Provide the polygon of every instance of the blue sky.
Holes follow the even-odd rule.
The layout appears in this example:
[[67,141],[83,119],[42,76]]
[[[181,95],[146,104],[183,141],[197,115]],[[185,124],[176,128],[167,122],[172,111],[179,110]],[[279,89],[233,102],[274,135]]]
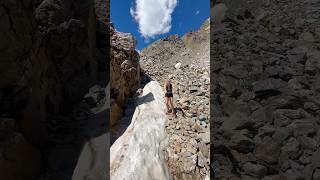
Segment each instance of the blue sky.
[[[110,18],[115,27],[118,31],[131,33],[138,41],[137,48],[140,50],[144,48],[154,41],[172,34],[177,34],[181,36],[190,31],[198,29],[202,24],[210,15],[210,0],[135,0],[110,0]],[[132,12],[136,12],[136,19],[132,16]],[[140,8],[137,8],[136,1],[139,1]],[[168,19],[168,16],[171,17],[171,23]],[[139,27],[141,27],[140,29],[142,33],[139,32]],[[165,22],[163,23],[155,23],[157,22]],[[130,8],[132,8],[131,12],[130,14]],[[170,30],[167,29],[171,26]],[[163,24],[160,27],[159,24]]]

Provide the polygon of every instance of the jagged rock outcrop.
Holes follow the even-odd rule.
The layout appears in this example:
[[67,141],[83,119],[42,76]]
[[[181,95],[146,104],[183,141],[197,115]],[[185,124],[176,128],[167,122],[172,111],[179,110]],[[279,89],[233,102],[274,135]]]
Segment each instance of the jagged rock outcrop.
[[212,83],[211,106],[213,129],[212,135],[214,163],[212,164],[216,179],[264,179],[280,179],[287,180],[308,179],[312,180],[319,179],[320,115],[320,95],[319,86],[320,70],[318,65],[319,59],[320,22],[317,20],[320,16],[319,10],[320,6],[320,1],[248,1],[244,0],[238,1],[225,0],[213,7],[214,12],[221,12],[221,14],[216,14],[211,18],[219,17],[211,26],[211,61]]
[[126,104],[129,97],[135,94],[140,85],[140,76],[139,53],[135,50],[136,42],[134,37],[128,33],[117,32],[112,26],[111,29],[111,61],[110,65],[111,73],[111,80],[110,78],[111,86],[111,90],[110,95],[111,101],[111,105],[110,126],[114,125],[123,115],[123,109]]
[[110,177],[112,180],[125,179],[139,180],[160,179],[170,179],[170,175],[165,161],[166,155],[164,151],[167,142],[165,128],[166,115],[165,114],[165,106],[163,99],[164,94],[159,83],[155,81],[151,81],[143,87],[143,92],[136,102],[137,106],[133,115],[132,120],[129,126],[123,134],[123,135],[116,140],[111,147],[110,152]]
[[174,104],[177,111],[177,118],[169,117],[166,123],[166,131],[169,140],[166,150],[168,153],[168,158],[167,163],[173,179],[208,179],[210,176],[210,164],[209,160],[210,156],[210,142],[209,99],[209,87],[210,83],[209,74],[209,43],[210,21],[208,18],[199,30],[188,33],[182,37],[176,35],[172,35],[166,38],[157,41],[141,51],[141,67],[145,74],[141,77],[142,81],[148,80],[148,77],[159,82],[163,86],[165,80],[172,76],[174,98]]
[[[6,155],[0,157],[0,179],[35,179],[41,175],[50,179],[70,179],[76,162],[85,138],[89,139],[93,133],[83,133],[83,129],[89,119],[87,116],[100,120],[100,122],[95,121],[95,135],[102,134],[101,129],[106,130],[105,121],[106,111],[94,117],[97,112],[91,112],[90,108],[104,104],[106,80],[108,75],[106,71],[108,66],[104,68],[97,65],[106,64],[106,53],[102,51],[105,44],[96,41],[98,19],[95,13],[94,1],[88,0],[84,1],[40,0],[27,1],[13,0],[11,1],[2,1],[0,8],[1,18],[0,49],[0,122],[1,126],[0,130],[1,138],[0,153]],[[86,102],[84,97],[94,85],[99,85],[102,89],[95,101]],[[106,28],[99,26],[100,30]],[[79,122],[85,124],[80,126]]]

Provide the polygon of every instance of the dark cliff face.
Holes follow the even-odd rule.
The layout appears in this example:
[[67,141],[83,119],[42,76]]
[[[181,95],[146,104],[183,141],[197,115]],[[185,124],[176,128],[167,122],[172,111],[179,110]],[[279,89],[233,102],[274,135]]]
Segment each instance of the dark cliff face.
[[215,178],[220,179],[229,177],[237,179],[317,179],[319,175],[319,157],[320,133],[319,128],[320,102],[319,79],[320,75],[319,62],[320,55],[319,46],[319,22],[315,18],[320,16],[319,11],[315,11],[320,5],[317,1],[294,1],[289,2],[283,1],[234,1],[226,0],[214,7],[212,12],[221,12],[221,15],[215,14],[216,21],[211,26],[211,66],[212,77],[211,98],[212,128],[211,137],[214,148],[214,158]]
[[[12,159],[0,159],[1,179],[31,179],[39,175],[41,166],[45,158],[41,152],[46,147],[50,138],[50,125],[54,124],[52,120],[57,116],[66,117],[72,117],[75,110],[82,101],[84,96],[92,86],[98,84],[102,87],[106,86],[108,79],[108,71],[107,30],[108,15],[104,13],[105,2],[88,0],[78,1],[46,0],[42,1],[32,0],[24,1],[20,0],[2,1],[0,8],[1,17],[0,36],[1,40],[0,46],[0,132],[2,141],[0,151],[10,157],[18,159],[17,163]],[[7,173],[1,170],[8,168]],[[16,136],[20,138],[11,139]]]
[[7,109],[3,110],[7,117],[19,119],[19,123],[27,138],[31,142],[35,145],[41,145],[45,138],[45,130],[44,126],[47,113],[67,113],[70,108],[79,101],[86,91],[94,82],[97,78],[97,61],[95,58],[95,26],[95,21],[94,16],[89,17],[89,1],[80,7],[68,8],[73,4],[56,1],[43,1],[39,6],[35,6],[30,0],[28,4],[25,2],[16,1],[9,3],[4,3],[2,6],[8,23],[4,33],[7,43],[3,44],[1,67],[1,82],[2,96],[6,98],[11,98],[11,104],[3,104]]

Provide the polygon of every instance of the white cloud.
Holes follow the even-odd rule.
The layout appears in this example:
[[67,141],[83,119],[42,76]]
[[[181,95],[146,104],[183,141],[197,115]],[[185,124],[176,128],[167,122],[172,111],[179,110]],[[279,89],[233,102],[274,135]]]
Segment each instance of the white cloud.
[[135,0],[135,7],[131,7],[130,9],[130,13],[131,15],[139,25],[139,31],[144,38],[147,39],[152,38],[156,35],[163,34],[169,32],[171,28],[171,22],[172,18],[171,16],[174,10],[178,3],[178,0]]
[[198,15],[200,12],[198,9],[195,13],[195,15]]

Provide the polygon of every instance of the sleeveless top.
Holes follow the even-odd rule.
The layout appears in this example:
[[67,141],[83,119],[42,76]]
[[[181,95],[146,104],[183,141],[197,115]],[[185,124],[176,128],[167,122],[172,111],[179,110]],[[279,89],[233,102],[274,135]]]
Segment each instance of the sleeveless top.
[[172,93],[172,84],[170,82],[166,87],[166,91],[170,93]]

